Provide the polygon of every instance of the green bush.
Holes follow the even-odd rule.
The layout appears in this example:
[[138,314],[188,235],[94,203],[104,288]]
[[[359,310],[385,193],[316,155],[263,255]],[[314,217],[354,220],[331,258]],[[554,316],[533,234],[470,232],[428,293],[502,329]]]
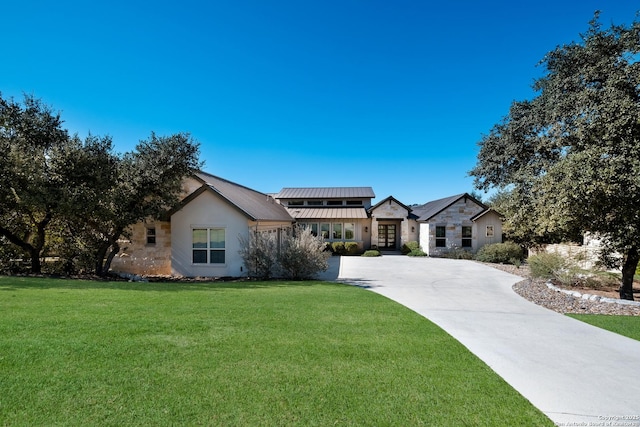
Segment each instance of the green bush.
[[424,257],[428,255],[421,249],[419,248],[416,249],[412,250],[408,253],[406,254],[407,256],[416,257]]
[[359,251],[358,244],[355,242],[346,242],[344,246],[345,246],[345,250],[347,255],[356,255]]
[[332,243],[332,252],[338,255],[345,255],[346,253],[345,243],[341,241],[337,241]]
[[377,257],[381,256],[381,253],[377,250],[366,250],[362,255],[362,256],[367,257]]
[[482,262],[494,263],[513,264],[518,260],[523,260],[523,249],[517,244],[513,242],[506,242],[504,243],[496,243],[483,246],[476,254],[475,259]]
[[564,257],[556,253],[548,253],[544,252],[539,254],[530,256],[527,261],[529,265],[532,277],[537,278],[545,278],[549,279],[558,277],[561,273],[561,272],[567,268],[568,264]]
[[410,241],[403,244],[401,249],[401,253],[405,255],[407,255],[413,251],[419,250],[420,248],[419,243],[416,241]]

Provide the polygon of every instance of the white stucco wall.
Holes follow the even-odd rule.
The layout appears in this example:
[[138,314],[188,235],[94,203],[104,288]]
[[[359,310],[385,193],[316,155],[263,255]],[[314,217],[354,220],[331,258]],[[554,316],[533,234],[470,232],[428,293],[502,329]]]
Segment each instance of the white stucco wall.
[[[173,275],[189,277],[217,277],[232,276],[236,277],[247,275],[242,259],[238,253],[240,248],[238,235],[248,236],[248,222],[247,217],[223,199],[209,190],[200,195],[174,214],[171,218],[171,263]],[[224,264],[193,264],[192,259],[192,232],[193,228],[225,228],[225,247],[226,251]]]
[[[477,241],[473,243],[476,245],[476,250],[487,244],[502,243],[502,221],[498,214],[493,211],[490,211],[475,221],[474,236],[477,236]],[[487,226],[493,226],[493,237],[487,235]]]

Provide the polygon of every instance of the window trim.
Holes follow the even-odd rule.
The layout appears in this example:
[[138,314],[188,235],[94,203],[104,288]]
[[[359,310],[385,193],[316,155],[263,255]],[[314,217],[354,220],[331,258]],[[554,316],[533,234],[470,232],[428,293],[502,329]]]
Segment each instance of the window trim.
[[153,227],[149,226],[150,227],[146,227],[145,235],[146,245],[150,246],[154,246],[157,242],[157,235],[156,228],[154,225]]
[[[227,238],[226,227],[222,226],[212,226],[209,225],[205,226],[191,226],[191,264],[195,266],[226,266],[227,262],[226,253],[227,249],[226,244]],[[206,230],[206,241],[204,247],[195,247],[194,236],[194,232],[197,230]],[[223,234],[222,247],[213,247],[211,239],[212,238],[211,233],[212,230],[222,230]],[[195,252],[206,252],[206,262],[195,262]],[[223,262],[212,262],[212,256],[213,252],[222,253]]]
[[[473,246],[473,227],[469,225],[464,225],[460,228],[462,229],[461,234],[461,247],[464,248],[472,248]],[[465,236],[465,229],[469,232],[467,236]]]
[[[440,248],[438,247],[442,247],[447,248],[446,244],[447,240],[446,235],[446,226],[440,225],[436,225],[435,228],[435,247]],[[440,230],[444,231],[442,232],[443,236],[438,235]]]

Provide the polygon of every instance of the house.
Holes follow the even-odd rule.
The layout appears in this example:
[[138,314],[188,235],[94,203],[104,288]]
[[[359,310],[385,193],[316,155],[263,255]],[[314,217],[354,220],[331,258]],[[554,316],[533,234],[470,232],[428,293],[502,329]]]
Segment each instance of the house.
[[494,210],[488,207],[467,193],[457,195],[429,202],[423,205],[411,208],[413,219],[417,224],[419,237],[417,240],[424,252],[430,255],[437,255],[455,247],[469,250],[475,252],[481,247],[487,244],[502,242],[502,220],[500,215]]
[[368,249],[371,236],[371,222],[367,211],[371,205],[371,200],[375,195],[371,187],[330,187],[328,188],[284,188],[274,196],[285,208],[298,225],[306,228],[310,228],[313,234],[321,236],[328,242],[342,241],[346,242],[351,241],[357,243],[360,249]]
[[145,275],[170,275],[190,277],[239,277],[247,274],[243,261],[239,254],[241,237],[248,237],[251,232],[273,233],[279,238],[292,229],[294,225],[310,228],[313,234],[321,236],[329,242],[356,242],[362,251],[374,248],[384,251],[398,251],[408,241],[418,241],[427,254],[436,256],[455,247],[460,247],[474,252],[485,244],[501,242],[502,224],[500,215],[466,193],[410,207],[390,196],[372,206],[375,193],[371,187],[329,187],[299,188],[285,187],[276,194],[266,194],[204,172],[199,172],[184,180],[182,198],[179,204],[171,209],[163,220],[147,220],[132,227],[130,239],[119,242],[122,249],[112,263],[112,270]]
[[240,247],[240,236],[248,237],[250,231],[254,231],[281,234],[292,228],[294,221],[285,208],[268,195],[204,172],[199,172],[184,181],[183,187],[185,196],[179,204],[167,213],[168,221],[147,221],[133,227],[131,239],[121,243],[122,251],[112,262],[112,270],[148,275],[170,275],[190,277],[208,277],[243,276],[247,273],[242,259],[238,254]]

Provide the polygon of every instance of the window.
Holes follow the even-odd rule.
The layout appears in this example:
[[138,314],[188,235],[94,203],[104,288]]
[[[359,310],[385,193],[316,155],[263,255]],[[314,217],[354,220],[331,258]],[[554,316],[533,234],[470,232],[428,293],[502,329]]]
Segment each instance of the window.
[[288,206],[301,206],[303,205],[303,201],[299,200],[294,200],[296,201],[288,201]]
[[321,206],[323,205],[323,201],[321,200],[308,200],[307,203],[308,206]]
[[436,247],[446,247],[446,227],[444,226],[436,226]]
[[328,201],[327,202],[327,206],[341,206],[343,205],[343,201],[341,200],[330,200]]
[[320,229],[321,237],[325,239],[329,239],[330,235],[330,224],[328,223],[321,223],[320,225]]
[[472,227],[470,226],[462,226],[462,247],[465,248],[471,248],[472,246]]
[[333,223],[333,239],[342,239],[342,224],[340,223]]
[[361,200],[347,200],[346,202],[347,206],[362,206],[363,204]]
[[344,226],[344,238],[347,240],[354,240],[355,238],[355,224],[353,223],[345,223]]
[[146,244],[149,245],[155,245],[156,241],[156,231],[155,227],[150,227],[146,229]]
[[225,228],[202,228],[192,230],[192,262],[195,264],[225,264]]
[[487,225],[486,228],[486,237],[494,237],[494,226],[492,225]]
[[313,236],[318,236],[318,224],[316,223],[301,223],[301,226],[305,229],[310,229]]

